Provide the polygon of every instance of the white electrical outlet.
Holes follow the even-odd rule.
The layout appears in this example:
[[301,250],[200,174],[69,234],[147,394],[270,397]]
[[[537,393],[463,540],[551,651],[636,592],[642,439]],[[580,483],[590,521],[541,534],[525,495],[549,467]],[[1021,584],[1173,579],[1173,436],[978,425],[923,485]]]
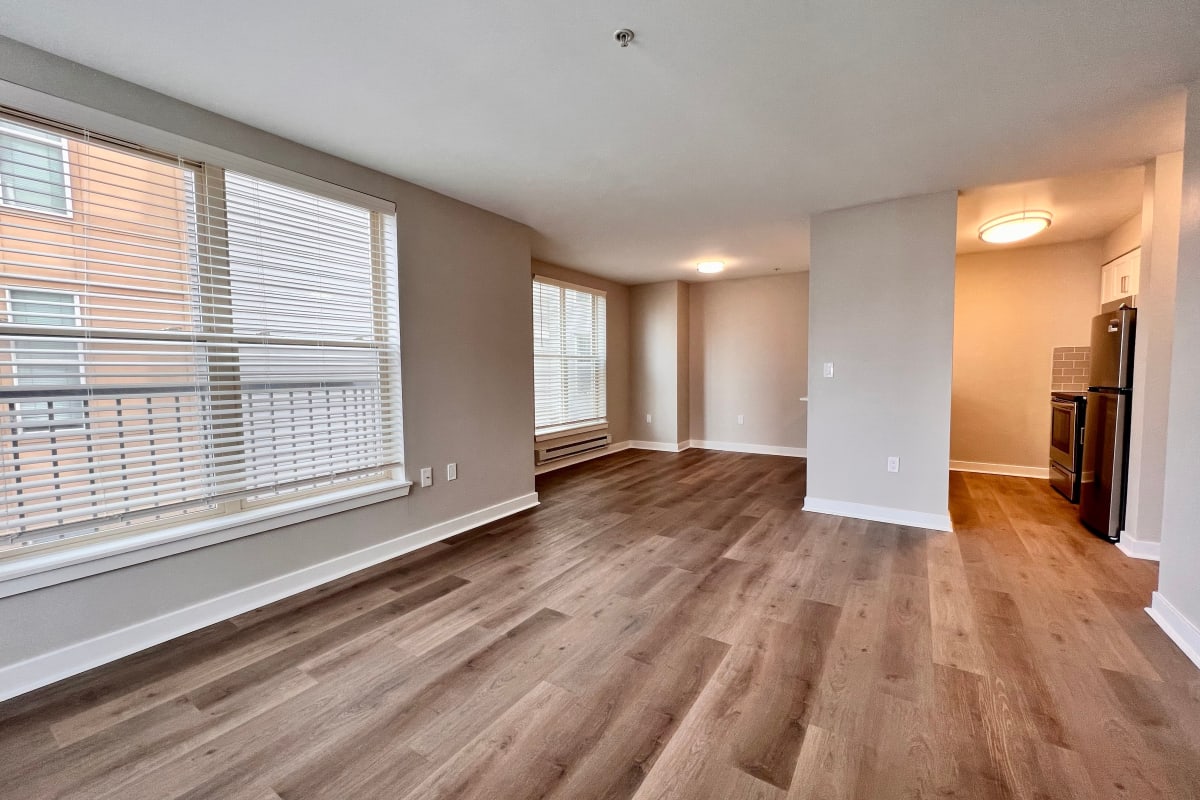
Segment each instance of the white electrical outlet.
[[744,415],[739,414],[737,417],[737,424],[741,425],[744,424]]
[[823,365],[823,376],[826,378],[834,378],[834,362],[825,362]]
[[457,467],[456,463],[449,463],[446,469],[446,473],[447,481],[452,481],[457,479]]
[[646,414],[646,423],[652,423],[652,415],[650,414]]
[[420,487],[428,487],[433,484],[432,471],[432,467],[425,467],[420,469]]
[[899,472],[899,457],[887,457],[887,468],[888,472],[895,473]]

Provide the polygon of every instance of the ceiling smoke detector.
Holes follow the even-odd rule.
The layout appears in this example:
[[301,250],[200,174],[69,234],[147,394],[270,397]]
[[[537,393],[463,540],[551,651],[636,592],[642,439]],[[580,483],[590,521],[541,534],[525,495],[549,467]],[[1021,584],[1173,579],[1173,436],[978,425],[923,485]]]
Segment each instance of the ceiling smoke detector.
[[631,30],[627,28],[618,29],[614,34],[614,39],[619,43],[622,48],[626,47],[635,39],[635,33]]

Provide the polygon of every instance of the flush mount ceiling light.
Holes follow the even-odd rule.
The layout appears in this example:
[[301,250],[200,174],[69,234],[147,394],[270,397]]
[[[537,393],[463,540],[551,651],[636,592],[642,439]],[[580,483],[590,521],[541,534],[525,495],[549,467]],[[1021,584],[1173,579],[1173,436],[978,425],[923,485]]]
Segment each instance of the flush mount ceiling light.
[[698,272],[706,274],[712,274],[722,272],[725,266],[723,261],[705,261],[697,264],[697,268]]
[[985,242],[995,244],[1004,244],[1020,241],[1031,237],[1049,228],[1054,217],[1050,212],[1042,210],[1026,210],[992,219],[981,226],[978,233],[980,239]]

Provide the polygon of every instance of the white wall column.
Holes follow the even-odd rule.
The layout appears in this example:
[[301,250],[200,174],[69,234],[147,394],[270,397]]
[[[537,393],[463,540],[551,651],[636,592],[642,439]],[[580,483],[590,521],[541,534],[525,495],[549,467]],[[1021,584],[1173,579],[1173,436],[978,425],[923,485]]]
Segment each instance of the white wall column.
[[1135,344],[1135,361],[1128,492],[1125,527],[1118,546],[1130,556],[1153,559],[1158,557],[1161,538],[1163,487],[1166,452],[1165,424],[1169,400],[1179,236],[1183,153],[1177,152],[1160,156],[1146,165],[1146,182],[1143,202],[1141,260],[1137,303],[1139,311]]
[[[823,213],[812,220],[810,287],[808,481],[805,509],[943,530],[949,530],[948,495],[957,192],[951,191]],[[888,457],[899,457],[899,471],[888,472]],[[825,364],[833,364],[833,377],[825,377]]]
[[1160,584],[1152,602],[1151,615],[1200,667],[1200,578],[1196,577],[1200,562],[1200,82],[1189,87],[1182,182],[1181,217],[1169,404],[1166,422],[1166,452],[1163,494]]

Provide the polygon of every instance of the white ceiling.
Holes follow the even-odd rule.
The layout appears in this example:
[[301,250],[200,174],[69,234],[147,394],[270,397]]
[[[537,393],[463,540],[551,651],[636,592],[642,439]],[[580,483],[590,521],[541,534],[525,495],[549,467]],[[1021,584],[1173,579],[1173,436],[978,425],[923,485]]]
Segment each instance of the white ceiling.
[[[606,2],[426,0],[254,0],[165,3],[160,0],[0,0],[3,34],[250,124],[430,187],[528,224],[536,231],[535,256],[630,282],[696,277],[694,261],[722,257],[733,277],[807,265],[807,219],[813,212],[905,195],[1131,165],[1182,145],[1181,83],[1200,77],[1200,3],[1195,0],[911,0],[881,4],[836,0],[610,0]],[[624,50],[611,40],[614,28],[633,27],[638,39]]]
[[[961,191],[958,204],[957,253],[993,251],[997,249],[1078,241],[1105,236],[1142,210],[1144,169],[1139,166],[1125,169],[983,187]],[[983,223],[1002,215],[1017,212],[1024,209],[1044,209],[1054,214],[1051,227],[1034,238],[1008,245],[986,244],[978,238],[978,229]]]

